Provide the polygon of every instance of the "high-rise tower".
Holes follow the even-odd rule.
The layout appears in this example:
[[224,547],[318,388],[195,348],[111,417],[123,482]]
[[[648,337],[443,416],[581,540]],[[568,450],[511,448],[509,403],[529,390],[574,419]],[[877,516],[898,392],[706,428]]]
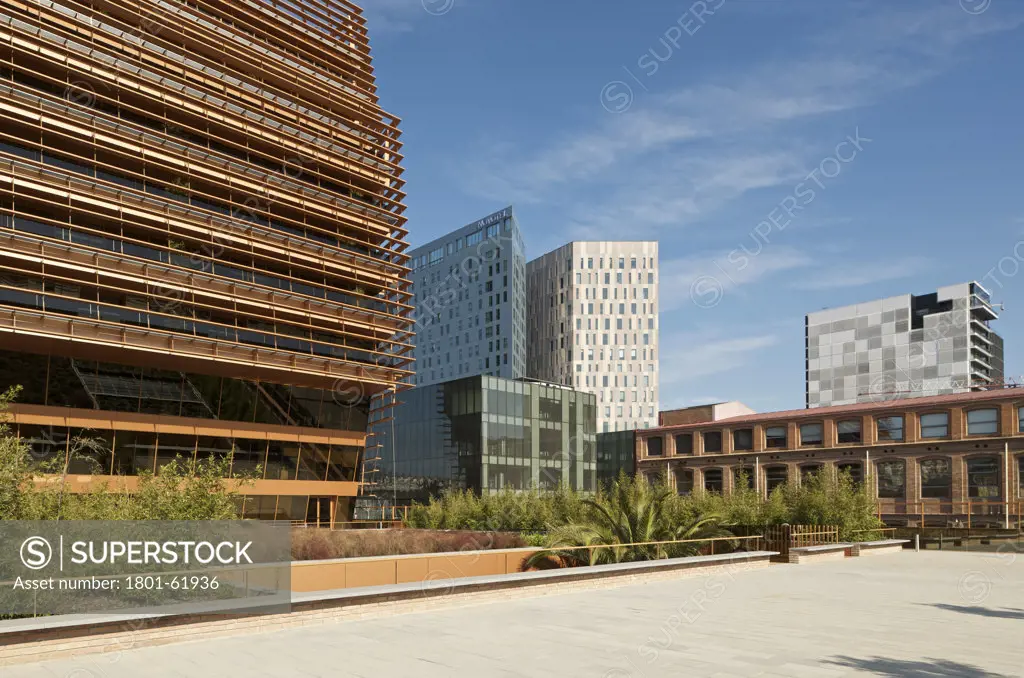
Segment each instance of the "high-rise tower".
[[599,433],[657,426],[659,388],[658,383],[658,243],[654,241],[579,241],[569,243],[527,263],[528,309],[527,376],[570,386],[597,395],[597,429]]
[[0,7],[0,334],[0,384],[24,387],[12,421],[39,456],[67,455],[72,439],[84,430],[105,442],[89,474],[132,476],[180,456],[190,459],[229,452],[236,470],[262,467],[262,478],[248,489],[248,516],[287,519],[341,515],[355,494],[369,399],[409,375],[410,321],[398,120],[379,107],[365,22],[357,6],[337,0],[195,0],[187,3],[150,0],[25,0]]

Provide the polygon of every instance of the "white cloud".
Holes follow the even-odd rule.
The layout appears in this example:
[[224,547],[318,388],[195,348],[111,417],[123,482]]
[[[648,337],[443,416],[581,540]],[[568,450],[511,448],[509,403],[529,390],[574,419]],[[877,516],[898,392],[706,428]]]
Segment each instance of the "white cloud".
[[569,229],[572,237],[597,239],[628,230],[636,237],[650,236],[658,228],[684,228],[700,219],[703,215],[752,190],[792,184],[806,176],[807,170],[797,155],[789,151],[761,152],[752,150],[736,151],[724,150],[713,156],[696,156],[672,161],[666,165],[641,168],[617,190],[613,191],[596,205],[585,204],[571,211]]
[[[660,341],[661,351],[659,374],[662,389],[704,377],[734,370],[746,364],[769,347],[777,343],[778,339],[774,334],[751,335],[742,337],[726,336],[716,333],[680,333],[662,337]],[[663,401],[671,400],[663,394]],[[681,389],[670,389],[675,392]]]
[[795,248],[785,245],[762,244],[760,251],[753,240],[744,243],[737,243],[737,249],[665,260],[659,263],[661,297],[660,308],[662,313],[689,307],[697,311],[714,306],[744,286],[760,282],[776,273],[809,266],[814,262],[810,256]]
[[921,83],[949,63],[953,49],[975,38],[1019,26],[1019,18],[971,17],[953,3],[948,7],[908,10],[887,5],[883,11],[874,6],[860,14],[837,13],[834,26],[798,58],[769,62],[730,77],[716,74],[714,82],[699,83],[658,95],[639,91],[630,109],[621,114],[606,113],[595,101],[593,119],[558,139],[538,137],[533,147],[501,143],[491,146],[492,153],[476,151],[462,182],[471,192],[494,200],[549,204],[566,212],[571,237],[590,238],[616,237],[625,230],[644,236],[657,229],[685,226],[700,220],[749,191],[794,182],[807,174],[802,163],[813,158],[809,145],[787,133],[784,124],[873,104],[885,94]]

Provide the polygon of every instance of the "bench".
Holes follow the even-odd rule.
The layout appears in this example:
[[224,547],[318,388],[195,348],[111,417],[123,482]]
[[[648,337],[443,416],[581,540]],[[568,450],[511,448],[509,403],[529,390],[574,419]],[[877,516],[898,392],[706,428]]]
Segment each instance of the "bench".
[[802,547],[794,547],[789,549],[788,563],[792,564],[799,564],[824,560],[843,559],[848,555],[852,545],[849,543],[838,543],[836,544],[830,544]]
[[903,550],[905,544],[908,544],[910,540],[904,539],[890,539],[886,540],[881,540],[857,543],[853,544],[850,555],[854,557],[873,555],[881,555],[895,553]]

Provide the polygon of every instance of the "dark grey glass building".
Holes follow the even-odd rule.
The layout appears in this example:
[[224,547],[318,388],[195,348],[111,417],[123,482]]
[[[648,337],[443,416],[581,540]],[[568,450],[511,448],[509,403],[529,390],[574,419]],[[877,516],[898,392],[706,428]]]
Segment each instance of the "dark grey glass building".
[[598,433],[596,437],[597,463],[597,474],[599,485],[606,486],[615,480],[622,471],[631,477],[635,472],[635,430]]
[[399,395],[400,404],[394,409],[394,419],[373,425],[373,434],[381,445],[380,480],[376,493],[379,499],[396,501],[398,505],[425,500],[447,488],[470,489],[478,493],[501,490],[555,489],[561,484],[580,491],[595,491],[597,482],[596,443],[596,403],[594,395],[551,384],[486,376],[476,376],[407,390]]

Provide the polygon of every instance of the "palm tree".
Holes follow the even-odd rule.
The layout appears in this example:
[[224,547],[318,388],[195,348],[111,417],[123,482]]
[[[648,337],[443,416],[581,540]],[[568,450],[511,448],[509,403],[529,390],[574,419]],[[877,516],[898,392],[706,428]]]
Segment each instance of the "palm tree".
[[[699,554],[702,543],[664,544],[650,543],[693,539],[697,540],[732,535],[720,526],[721,518],[716,515],[702,515],[675,525],[670,518],[668,508],[674,493],[666,484],[651,485],[642,477],[631,479],[622,475],[612,483],[607,494],[583,501],[590,510],[590,517],[586,521],[549,527],[545,550],[538,552],[528,559],[527,566],[537,566],[552,556],[571,566],[640,561]],[[606,548],[577,548],[581,546]]]

